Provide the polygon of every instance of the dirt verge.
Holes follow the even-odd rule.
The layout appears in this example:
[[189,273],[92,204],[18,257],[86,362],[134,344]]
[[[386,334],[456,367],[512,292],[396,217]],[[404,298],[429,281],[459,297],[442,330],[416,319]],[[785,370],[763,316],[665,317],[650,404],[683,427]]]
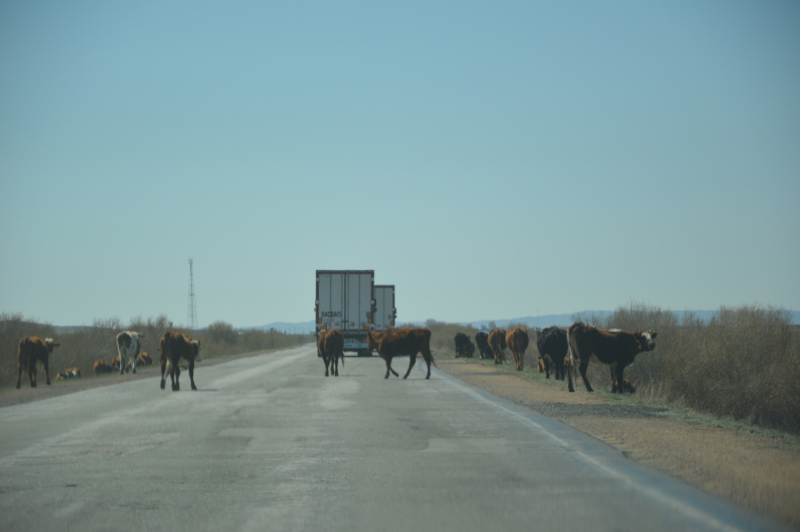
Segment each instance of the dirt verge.
[[734,430],[678,421],[664,417],[666,407],[626,404],[597,393],[591,394],[584,391],[569,393],[567,387],[535,382],[480,364],[438,355],[437,362],[439,369],[467,383],[578,429],[616,448],[629,458],[644,463],[739,505],[746,507],[800,529],[800,451],[776,439]]

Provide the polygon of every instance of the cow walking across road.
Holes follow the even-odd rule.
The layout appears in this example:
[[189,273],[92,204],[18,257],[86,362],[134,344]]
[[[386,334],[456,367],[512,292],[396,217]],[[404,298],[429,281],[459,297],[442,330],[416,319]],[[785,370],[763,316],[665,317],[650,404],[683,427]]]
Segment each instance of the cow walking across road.
[[368,342],[370,351],[377,350],[379,354],[386,362],[387,370],[384,378],[388,378],[390,372],[396,376],[400,376],[391,368],[391,359],[396,356],[409,356],[410,361],[408,369],[403,379],[407,378],[416,361],[417,354],[421,353],[427,365],[427,372],[426,379],[430,379],[431,363],[435,364],[430,348],[431,331],[426,328],[404,328],[402,329],[390,329],[382,333],[368,332]]
[[479,351],[479,358],[484,360],[493,359],[493,354],[488,342],[488,334],[484,332],[478,332],[475,336],[475,341]]

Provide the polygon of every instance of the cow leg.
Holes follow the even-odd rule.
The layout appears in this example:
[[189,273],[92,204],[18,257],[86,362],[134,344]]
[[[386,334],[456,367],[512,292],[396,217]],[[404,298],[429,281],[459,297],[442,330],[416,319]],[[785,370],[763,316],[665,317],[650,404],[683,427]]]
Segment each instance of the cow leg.
[[579,367],[579,371],[584,382],[586,388],[588,392],[594,392],[589,382],[587,377],[586,372],[588,368],[588,362],[581,362]]
[[335,353],[333,356],[331,369],[334,376],[339,376],[338,371],[338,357]]
[[195,384],[193,379],[194,367],[195,363],[193,358],[189,363],[189,372],[191,387],[192,390],[196,392],[197,388]]
[[387,366],[387,370],[384,379],[388,378],[390,372],[396,376],[397,377],[399,377],[399,374],[394,371],[391,367],[391,358],[385,358],[386,366]]
[[138,351],[136,355],[135,355],[131,358],[132,374],[136,374],[136,358],[138,355]]
[[51,383],[49,375],[49,359],[45,358],[43,362],[44,369],[46,377],[46,385],[51,385]]
[[550,379],[551,365],[551,360],[548,355],[543,358],[546,379]]
[[16,389],[20,389],[21,385],[21,377],[24,371],[23,365],[18,363],[18,377],[16,385]]
[[417,353],[416,352],[409,356],[410,360],[410,361],[408,369],[406,373],[403,378],[403,380],[407,378],[411,370],[415,364],[416,360]]
[[612,379],[612,393],[618,393],[622,394],[624,392],[623,383],[623,376],[624,368],[621,364],[617,364],[616,368],[610,368]]
[[161,363],[161,376],[160,387],[162,390],[165,389],[165,380],[166,362],[162,360]]
[[123,355],[121,351],[120,353],[120,357],[119,361],[120,365],[120,375],[124,375],[125,369],[126,364],[125,363],[126,361],[124,356]]
[[431,368],[431,364],[433,360],[432,354],[428,351],[427,353],[423,352],[423,357],[427,365],[427,372],[426,379],[430,379]]
[[327,356],[328,355],[322,354],[322,358],[325,365],[325,377],[327,377],[329,376],[329,372],[328,368],[329,364],[329,360]]

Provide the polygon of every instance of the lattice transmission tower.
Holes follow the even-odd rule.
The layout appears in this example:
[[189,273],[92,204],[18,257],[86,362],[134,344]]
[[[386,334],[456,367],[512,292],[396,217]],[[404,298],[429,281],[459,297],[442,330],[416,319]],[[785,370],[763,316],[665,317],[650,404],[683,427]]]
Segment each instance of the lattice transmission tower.
[[197,320],[195,294],[193,280],[193,259],[189,258],[190,274],[189,300],[188,305],[188,317],[191,330],[196,330]]

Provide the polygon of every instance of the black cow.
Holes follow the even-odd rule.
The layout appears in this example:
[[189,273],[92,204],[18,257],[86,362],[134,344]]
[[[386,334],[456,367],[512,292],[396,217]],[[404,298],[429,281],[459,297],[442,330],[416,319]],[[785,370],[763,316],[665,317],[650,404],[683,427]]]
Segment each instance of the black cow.
[[541,361],[540,368],[543,368],[548,380],[550,377],[550,370],[553,369],[555,379],[564,381],[565,377],[564,360],[567,356],[568,349],[567,340],[567,330],[563,328],[553,326],[544,329],[538,332],[537,341],[537,347]]
[[471,341],[468,336],[458,331],[453,337],[455,348],[455,357],[472,358],[475,350],[475,345]]
[[491,349],[488,343],[488,334],[484,332],[478,332],[475,336],[475,341],[477,345],[479,352],[479,358],[484,360],[493,359],[493,354]]

